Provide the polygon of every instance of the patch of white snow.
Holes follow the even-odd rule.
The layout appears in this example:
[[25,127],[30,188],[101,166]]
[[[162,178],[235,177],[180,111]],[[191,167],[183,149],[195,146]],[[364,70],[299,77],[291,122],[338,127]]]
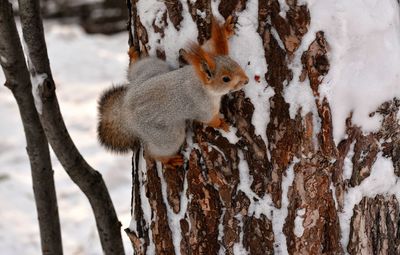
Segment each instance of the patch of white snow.
[[40,93],[41,87],[42,87],[45,80],[46,79],[48,78],[48,75],[44,73],[45,74],[41,74],[31,75],[30,77],[32,85],[32,93],[34,100],[35,106],[39,114],[42,114],[43,103],[41,98]]
[[303,226],[305,210],[303,207],[302,209],[298,209],[297,212],[296,217],[294,223],[294,234],[298,237],[300,238],[303,235],[304,231],[304,226]]
[[3,56],[0,55],[0,61],[6,64],[7,62],[7,58]]

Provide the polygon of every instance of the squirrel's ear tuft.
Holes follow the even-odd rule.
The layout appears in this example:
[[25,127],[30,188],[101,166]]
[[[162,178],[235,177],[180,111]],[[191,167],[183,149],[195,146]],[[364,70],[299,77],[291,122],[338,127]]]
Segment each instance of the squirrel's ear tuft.
[[215,71],[215,62],[212,55],[203,50],[199,44],[191,42],[187,48],[183,52],[183,56],[185,60],[193,66],[200,79],[206,84],[207,84],[213,79]]
[[[229,32],[228,30],[228,26],[223,25],[219,24],[215,17],[213,15],[212,20],[212,26],[211,37],[212,47],[214,51],[214,54],[219,55],[228,55],[229,53],[227,33]],[[230,23],[232,18],[228,18]]]

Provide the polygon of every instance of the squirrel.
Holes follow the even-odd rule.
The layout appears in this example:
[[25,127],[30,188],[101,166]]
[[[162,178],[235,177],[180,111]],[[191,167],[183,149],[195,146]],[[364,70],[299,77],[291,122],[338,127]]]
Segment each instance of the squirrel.
[[233,26],[232,17],[228,18],[224,24],[219,24],[213,16],[212,21],[211,38],[201,47],[198,43],[191,42],[183,52],[183,57],[190,64],[174,70],[164,61],[154,57],[139,58],[139,53],[131,47],[128,53],[130,60],[127,75],[128,84],[113,87],[103,92],[98,104],[99,118],[97,131],[100,143],[111,151],[126,152],[134,148],[138,141],[142,142],[147,154],[153,159],[161,161],[164,165],[176,167],[183,165],[183,157],[177,154],[186,137],[186,121],[198,121],[215,128],[221,128],[227,131],[229,127],[219,116],[221,97],[226,94],[241,89],[249,80],[243,69],[232,59],[228,55],[228,39],[233,33]]

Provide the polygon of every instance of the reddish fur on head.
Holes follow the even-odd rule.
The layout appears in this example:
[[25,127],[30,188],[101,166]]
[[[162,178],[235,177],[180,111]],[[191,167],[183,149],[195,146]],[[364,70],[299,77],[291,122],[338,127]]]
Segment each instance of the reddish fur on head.
[[194,68],[197,74],[204,84],[208,84],[211,80],[210,80],[215,70],[215,62],[213,59],[213,55],[203,50],[199,44],[193,42],[191,43],[190,43],[185,52],[183,56],[187,62],[189,62]]
[[228,40],[234,33],[234,20],[233,16],[228,16],[224,24],[224,31],[227,38]]

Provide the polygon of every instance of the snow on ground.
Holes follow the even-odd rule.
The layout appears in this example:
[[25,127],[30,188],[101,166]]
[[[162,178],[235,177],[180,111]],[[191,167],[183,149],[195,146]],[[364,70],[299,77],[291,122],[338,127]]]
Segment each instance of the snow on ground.
[[[128,227],[130,222],[131,162],[130,156],[120,156],[109,153],[99,146],[96,136],[96,129],[97,99],[101,91],[112,84],[124,81],[128,58],[126,54],[128,36],[126,32],[112,36],[92,35],[87,35],[77,26],[69,26],[52,23],[46,23],[45,31],[50,60],[57,87],[57,93],[62,113],[73,140],[84,157],[92,166],[102,174],[109,189],[119,218],[122,224],[122,229]],[[16,254],[40,254],[40,244],[36,210],[34,202],[31,184],[31,176],[28,158],[25,148],[26,144],[19,115],[15,101],[10,91],[6,87],[0,86],[0,162],[0,248],[1,254],[9,255]],[[85,197],[67,175],[52,152],[52,161],[54,169],[64,249],[64,254],[101,254],[101,248],[92,212],[89,203]],[[122,232],[127,254],[132,253],[131,246],[126,234]],[[2,71],[0,71],[0,84],[4,84],[5,79]]]

